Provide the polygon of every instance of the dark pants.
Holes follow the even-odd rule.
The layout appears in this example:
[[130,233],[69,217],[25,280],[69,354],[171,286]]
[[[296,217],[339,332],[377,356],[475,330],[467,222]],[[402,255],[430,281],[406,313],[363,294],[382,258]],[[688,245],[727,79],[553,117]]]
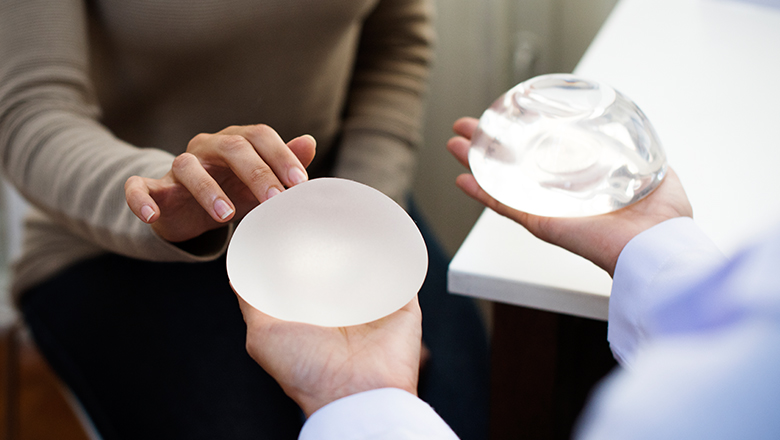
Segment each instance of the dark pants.
[[[245,352],[245,325],[226,275],[224,257],[209,263],[150,263],[107,254],[80,263],[26,293],[21,306],[28,325],[41,352],[83,405],[104,440],[125,439],[296,439],[302,423],[302,413],[273,380]],[[424,225],[420,224],[430,253],[429,274],[419,296],[423,314],[423,338],[432,355],[421,376],[420,396],[433,406],[463,439],[486,438],[488,406],[488,343],[474,304],[468,299],[446,293],[446,272],[448,261]]]

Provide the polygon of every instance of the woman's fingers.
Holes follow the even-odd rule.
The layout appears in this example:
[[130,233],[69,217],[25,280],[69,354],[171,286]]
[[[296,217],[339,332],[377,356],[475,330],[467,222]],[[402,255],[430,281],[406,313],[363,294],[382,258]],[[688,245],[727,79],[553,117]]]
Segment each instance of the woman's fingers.
[[250,141],[241,135],[220,133],[215,135],[209,135],[194,138],[187,150],[193,153],[205,166],[221,167],[233,174],[249,189],[257,201],[263,202],[284,190],[284,184],[264,158],[260,156]]
[[203,209],[217,222],[224,222],[230,220],[235,212],[235,208],[220,186],[205,169],[197,157],[190,153],[183,153],[175,158],[172,167],[173,176],[189,191]]
[[127,203],[131,210],[138,218],[147,223],[153,223],[159,216],[159,207],[151,196],[148,186],[144,178],[137,176],[132,176],[125,182],[125,192]]
[[[292,150],[281,138],[277,132],[267,125],[260,124],[247,126],[231,126],[217,134],[231,134],[241,136],[247,140],[256,153],[258,159],[253,161],[250,168],[254,168],[247,177],[250,178],[258,174],[265,175],[260,170],[264,167],[268,167],[272,173],[284,187],[290,187],[308,180],[306,169]],[[241,179],[249,185],[254,182]],[[285,188],[276,188],[281,191]]]
[[310,135],[304,135],[293,139],[287,143],[288,148],[293,152],[303,166],[306,168],[310,165],[314,158],[316,153],[316,141],[314,137]]
[[222,223],[232,220],[236,215],[242,215],[259,202],[263,202],[289,187],[308,180],[305,168],[313,159],[316,147],[314,138],[307,135],[295,138],[286,145],[273,129],[264,125],[229,127],[215,134],[201,134],[194,137],[187,146],[187,151],[174,159],[170,172],[162,179],[152,179],[135,176],[128,179],[125,186],[127,203],[136,216],[147,223],[157,223],[162,216],[168,225],[191,224],[194,220],[191,216],[198,213],[191,208],[199,205],[215,222]]
[[288,146],[273,129],[263,124],[248,126],[231,126],[215,134],[201,134],[192,139],[188,147],[188,152],[194,154],[209,173],[215,170],[211,167],[220,167],[232,174],[249,190],[257,201],[264,202],[285,189],[308,180],[308,176],[305,167],[314,158],[315,142],[311,136],[302,136],[292,140]]

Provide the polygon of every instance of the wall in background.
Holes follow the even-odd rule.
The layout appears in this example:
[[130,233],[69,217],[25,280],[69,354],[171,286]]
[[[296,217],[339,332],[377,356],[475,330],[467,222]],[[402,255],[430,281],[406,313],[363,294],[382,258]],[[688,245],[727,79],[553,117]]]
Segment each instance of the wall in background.
[[482,207],[461,193],[454,185],[455,177],[466,170],[446,152],[445,144],[452,135],[451,124],[461,116],[479,116],[497,97],[517,83],[532,76],[544,73],[572,71],[618,0],[437,0],[437,18],[438,41],[426,114],[425,145],[421,151],[414,192],[416,201],[438,235],[446,251],[453,255],[482,211]]

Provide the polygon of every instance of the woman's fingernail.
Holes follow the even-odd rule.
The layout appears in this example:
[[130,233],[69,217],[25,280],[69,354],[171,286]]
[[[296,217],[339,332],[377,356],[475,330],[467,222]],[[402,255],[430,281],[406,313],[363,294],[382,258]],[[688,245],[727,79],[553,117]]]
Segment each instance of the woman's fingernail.
[[278,188],[274,187],[270,187],[267,192],[267,196],[266,200],[267,200],[279,194],[280,194],[281,191]]
[[291,182],[295,185],[299,184],[307,180],[306,174],[299,168],[294,167],[289,170],[288,176]]
[[141,215],[143,216],[144,220],[144,221],[148,223],[150,219],[154,216],[155,213],[153,209],[148,205],[143,205],[141,209]]
[[233,213],[233,209],[229,205],[228,203],[221,199],[217,199],[214,204],[214,208],[216,213],[220,218],[222,220],[226,219],[229,215]]

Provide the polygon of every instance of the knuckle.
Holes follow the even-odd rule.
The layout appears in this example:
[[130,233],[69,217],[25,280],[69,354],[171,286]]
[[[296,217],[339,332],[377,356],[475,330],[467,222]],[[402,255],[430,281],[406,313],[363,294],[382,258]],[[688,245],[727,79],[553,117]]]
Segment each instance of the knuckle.
[[237,135],[224,135],[220,137],[217,147],[222,154],[231,154],[235,152],[239,151],[247,146],[247,141],[243,136]]
[[196,157],[192,154],[186,152],[181,154],[174,158],[172,165],[172,169],[176,172],[180,172],[184,170],[188,167],[193,165],[194,163],[198,161]]
[[276,135],[276,131],[268,125],[264,124],[258,124],[254,125],[248,126],[245,129],[248,137],[255,139],[265,139]]
[[131,190],[132,189],[136,189],[141,183],[141,178],[138,176],[130,176],[126,181],[124,187],[126,192]]
[[250,173],[249,178],[252,184],[261,184],[271,179],[275,178],[274,174],[269,168],[265,167],[255,167]]
[[206,133],[199,133],[190,140],[187,146],[187,151],[197,148],[197,146],[203,143],[207,142],[208,138],[213,135],[211,135]]

